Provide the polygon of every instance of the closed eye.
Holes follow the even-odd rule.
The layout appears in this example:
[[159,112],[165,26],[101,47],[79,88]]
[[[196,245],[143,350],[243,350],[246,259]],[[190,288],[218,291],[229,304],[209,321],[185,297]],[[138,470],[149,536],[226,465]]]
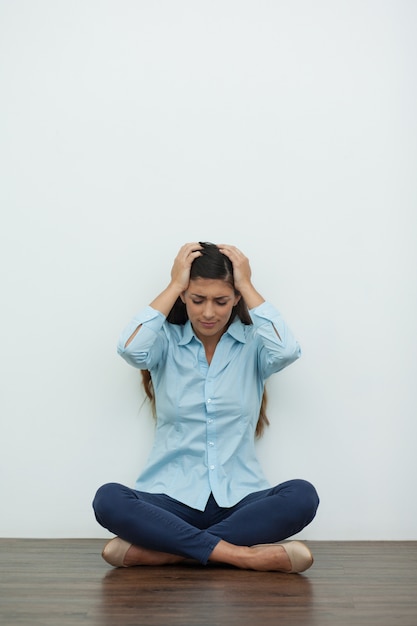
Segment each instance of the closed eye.
[[[216,301],[215,303],[220,306],[225,306],[227,305],[227,301]],[[200,300],[192,299],[193,304],[194,304],[198,305],[203,303],[204,301],[205,300]]]

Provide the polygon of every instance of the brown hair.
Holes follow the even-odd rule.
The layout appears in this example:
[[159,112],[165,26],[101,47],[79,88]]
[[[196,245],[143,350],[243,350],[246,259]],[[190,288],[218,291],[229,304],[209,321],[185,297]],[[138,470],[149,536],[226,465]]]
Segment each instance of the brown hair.
[[[223,255],[215,244],[204,242],[200,242],[202,255],[194,260],[190,272],[190,279],[202,278],[219,279],[228,282],[238,294],[234,287],[233,268],[231,261],[226,255]],[[167,317],[168,322],[181,325],[185,324],[188,318],[185,304],[178,298]],[[252,321],[246,304],[241,297],[238,303],[233,308],[229,322],[229,326],[236,316],[246,325],[251,325]],[[257,438],[261,437],[265,428],[269,423],[266,413],[267,397],[266,390],[264,389],[261,403],[259,416],[255,432]],[[151,376],[148,370],[141,371],[143,385],[145,392],[151,403],[153,415],[156,416],[154,391]]]

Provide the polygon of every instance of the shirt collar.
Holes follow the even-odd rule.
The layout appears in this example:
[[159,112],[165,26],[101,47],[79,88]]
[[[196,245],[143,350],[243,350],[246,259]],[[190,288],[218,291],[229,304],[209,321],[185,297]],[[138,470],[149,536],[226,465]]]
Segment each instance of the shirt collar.
[[[225,334],[229,334],[232,338],[241,343],[246,343],[246,338],[244,330],[244,325],[237,316],[236,318],[230,325]],[[197,339],[189,320],[188,319],[184,326],[183,333],[182,337],[178,343],[178,345],[186,345],[191,342],[193,338]]]

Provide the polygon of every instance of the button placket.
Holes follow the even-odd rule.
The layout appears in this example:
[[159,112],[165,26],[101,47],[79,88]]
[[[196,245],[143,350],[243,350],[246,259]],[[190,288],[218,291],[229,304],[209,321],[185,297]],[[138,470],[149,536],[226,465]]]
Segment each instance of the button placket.
[[216,454],[215,435],[214,404],[211,396],[212,388],[212,382],[210,379],[206,381],[205,391],[206,395],[206,411],[207,415],[206,434],[206,444],[207,462],[210,473],[214,472],[216,468]]

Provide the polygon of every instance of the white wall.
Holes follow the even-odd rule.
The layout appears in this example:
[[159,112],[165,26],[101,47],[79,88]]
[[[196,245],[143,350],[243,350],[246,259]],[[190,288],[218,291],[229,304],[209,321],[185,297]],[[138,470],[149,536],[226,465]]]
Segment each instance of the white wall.
[[181,244],[195,239],[234,243],[251,258],[255,286],[280,308],[303,346],[304,358],[271,381],[269,414],[273,424],[258,449],[271,482],[302,476],[316,483],[322,502],[316,521],[301,535],[309,539],[417,539],[416,468],[416,216],[417,4],[411,0],[298,1],[246,0],[175,1],[108,0],[0,0],[1,244],[1,497],[0,536],[35,537],[106,537],[92,516],[91,501],[97,486],[111,480],[133,484],[150,448],[153,428],[139,385],[139,375],[115,354],[116,339],[125,322],[167,284],[172,260]]

